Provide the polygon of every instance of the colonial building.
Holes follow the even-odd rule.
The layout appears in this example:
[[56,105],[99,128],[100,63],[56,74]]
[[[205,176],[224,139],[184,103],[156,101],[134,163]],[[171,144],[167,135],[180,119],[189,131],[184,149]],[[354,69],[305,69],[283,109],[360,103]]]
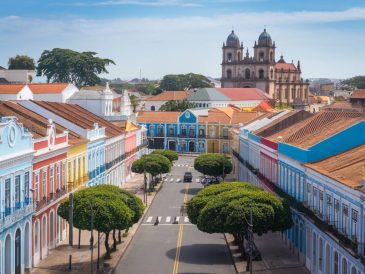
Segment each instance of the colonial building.
[[24,273],[26,269],[30,269],[32,264],[32,216],[33,212],[32,195],[30,191],[32,179],[32,162],[34,153],[32,141],[32,136],[15,117],[10,117],[2,116],[0,122],[0,221],[0,273],[9,274],[19,274]]
[[279,102],[291,104],[295,102],[298,104],[308,104],[308,93],[309,83],[301,78],[301,69],[299,60],[295,66],[294,63],[287,63],[282,56],[277,62],[276,55],[276,46],[268,32],[265,29],[260,35],[257,42],[255,41],[253,49],[254,51],[252,57],[247,47],[246,50],[233,30],[223,45],[222,74],[222,88],[244,88],[242,87],[252,88],[256,87],[267,93],[271,98],[275,99]]

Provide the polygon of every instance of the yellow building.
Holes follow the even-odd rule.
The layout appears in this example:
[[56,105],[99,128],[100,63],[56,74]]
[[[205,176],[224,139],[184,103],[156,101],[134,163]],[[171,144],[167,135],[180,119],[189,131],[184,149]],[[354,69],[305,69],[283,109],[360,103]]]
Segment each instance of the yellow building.
[[68,190],[72,190],[81,186],[83,186],[87,183],[88,179],[87,160],[87,140],[81,139],[76,143],[71,145],[68,151],[67,164],[67,180]]

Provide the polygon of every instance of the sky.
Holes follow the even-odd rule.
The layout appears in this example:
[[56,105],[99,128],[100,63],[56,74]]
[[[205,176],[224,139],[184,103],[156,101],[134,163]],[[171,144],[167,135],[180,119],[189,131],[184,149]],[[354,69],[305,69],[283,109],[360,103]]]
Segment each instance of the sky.
[[43,51],[55,48],[67,48],[79,51],[96,51],[100,57],[113,59],[117,65],[108,66],[109,74],[105,76],[110,79],[119,77],[127,80],[141,76],[151,79],[161,79],[164,75],[194,72],[213,77],[220,77],[221,71],[222,45],[233,28],[245,47],[252,55],[254,42],[266,26],[277,47],[276,52],[277,59],[282,53],[287,62],[300,60],[304,78],[345,78],[365,74],[365,0],[166,0],[0,0],[0,66],[6,67],[9,58],[18,54],[27,54],[37,61]]

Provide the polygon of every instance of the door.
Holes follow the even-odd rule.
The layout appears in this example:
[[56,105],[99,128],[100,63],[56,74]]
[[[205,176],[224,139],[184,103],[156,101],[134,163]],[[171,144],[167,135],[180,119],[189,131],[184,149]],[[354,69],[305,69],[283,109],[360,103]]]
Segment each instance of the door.
[[190,143],[189,141],[189,152],[195,152],[195,142],[191,141]]
[[15,239],[15,274],[21,274],[21,233],[19,228],[16,232]]
[[176,151],[176,142],[174,141],[169,141],[169,150]]

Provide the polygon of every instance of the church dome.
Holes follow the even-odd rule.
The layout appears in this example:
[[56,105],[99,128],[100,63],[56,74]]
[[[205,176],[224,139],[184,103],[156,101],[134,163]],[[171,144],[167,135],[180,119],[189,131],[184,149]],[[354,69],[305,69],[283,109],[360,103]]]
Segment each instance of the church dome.
[[228,47],[239,47],[240,43],[238,36],[235,34],[233,30],[232,31],[227,38],[226,45]]
[[264,30],[260,35],[258,41],[258,45],[261,46],[272,46],[272,40],[270,35],[266,30],[265,28]]

